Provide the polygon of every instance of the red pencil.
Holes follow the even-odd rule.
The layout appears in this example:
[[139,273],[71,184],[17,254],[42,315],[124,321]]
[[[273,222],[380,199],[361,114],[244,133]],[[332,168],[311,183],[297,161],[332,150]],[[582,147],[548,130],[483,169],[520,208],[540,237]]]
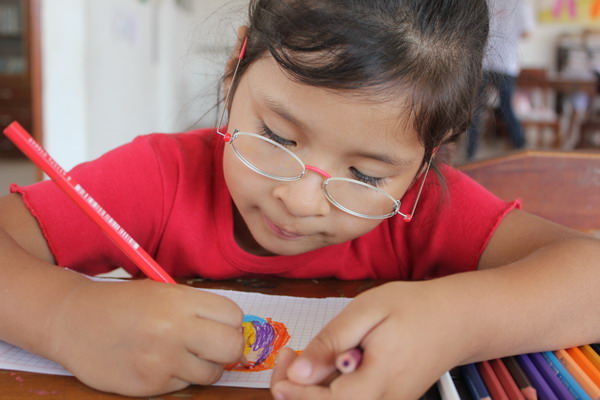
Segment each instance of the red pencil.
[[509,400],[508,395],[507,395],[498,378],[495,374],[489,362],[487,361],[483,361],[476,364],[476,366],[483,380],[491,395],[492,399],[497,400]]
[[500,359],[494,359],[489,361],[490,365],[505,391],[507,395],[510,400],[525,400],[525,398],[506,366]]
[[67,194],[69,198],[83,210],[116,245],[150,278],[157,281],[169,283],[177,283],[111,216],[83,189],[80,184],[55,162],[47,153],[16,120],[10,124],[4,131],[7,137],[35,164],[44,172]]

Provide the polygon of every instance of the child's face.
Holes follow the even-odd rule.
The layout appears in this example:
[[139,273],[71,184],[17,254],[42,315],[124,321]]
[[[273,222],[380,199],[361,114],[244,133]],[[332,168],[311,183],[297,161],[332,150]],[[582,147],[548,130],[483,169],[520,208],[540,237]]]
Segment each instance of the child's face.
[[[270,56],[256,61],[241,78],[233,99],[228,129],[261,134],[267,130],[293,144],[288,146],[303,162],[321,169],[333,176],[363,180],[367,178],[395,198],[400,199],[409,187],[419,170],[425,152],[409,120],[402,120],[400,99],[374,103],[351,93],[318,88],[294,82],[282,71]],[[224,174],[236,208],[234,233],[237,243],[248,252],[260,255],[294,255],[354,239],[370,231],[382,221],[353,216],[338,209],[327,200],[322,189],[323,176],[308,170],[302,179],[292,182],[281,182],[263,176],[246,167],[236,156],[230,146],[226,144],[224,156]],[[408,213],[413,204],[401,204],[401,210]]]

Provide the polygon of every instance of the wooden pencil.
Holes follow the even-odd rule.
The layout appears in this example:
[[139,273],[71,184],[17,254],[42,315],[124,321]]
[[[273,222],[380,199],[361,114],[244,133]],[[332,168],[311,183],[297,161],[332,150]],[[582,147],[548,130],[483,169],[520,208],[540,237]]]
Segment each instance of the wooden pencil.
[[538,400],[537,392],[520,366],[514,357],[503,357],[502,360],[517,384],[521,392],[524,396],[526,400]]

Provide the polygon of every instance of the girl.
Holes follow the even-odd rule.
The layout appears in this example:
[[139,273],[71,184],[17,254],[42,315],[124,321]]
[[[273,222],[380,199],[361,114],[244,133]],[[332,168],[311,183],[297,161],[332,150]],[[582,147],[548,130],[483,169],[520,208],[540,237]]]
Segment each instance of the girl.
[[[449,166],[439,165],[436,175],[427,173],[438,148],[465,130],[469,123],[488,26],[486,0],[251,0],[249,26],[240,30],[238,48],[226,68],[225,90],[229,112],[228,127],[179,134],[142,136],[92,162],[77,166],[71,173],[172,276],[222,279],[257,273],[294,278],[337,277],[341,279],[385,278],[394,281],[364,293],[322,331],[300,357],[283,352],[273,376],[272,392],[277,399],[376,398],[415,399],[445,371],[458,364],[529,351],[567,347],[600,340],[599,281],[600,244],[596,240],[521,211],[518,202],[503,202]],[[141,280],[124,283],[92,282],[69,269],[95,275],[121,265],[138,278],[141,274],[50,181],[27,187],[11,187],[12,194],[0,199],[0,338],[59,362],[90,386],[127,395],[153,395],[218,380],[224,364],[238,361],[243,353],[242,311],[229,300],[186,287]],[[356,373],[335,377],[333,361],[337,355],[360,345],[364,360]]]

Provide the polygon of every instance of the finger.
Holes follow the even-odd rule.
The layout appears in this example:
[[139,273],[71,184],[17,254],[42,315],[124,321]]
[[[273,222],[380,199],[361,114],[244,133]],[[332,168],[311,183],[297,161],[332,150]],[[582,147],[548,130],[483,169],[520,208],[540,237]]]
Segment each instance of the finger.
[[287,370],[289,366],[295,359],[297,357],[295,352],[289,348],[283,348],[279,353],[273,373],[271,380],[271,387],[279,381],[287,379]]
[[223,365],[240,361],[243,355],[245,344],[245,339],[242,331],[236,328],[215,321],[204,319],[199,319],[191,322],[188,326],[184,328],[184,341],[186,349],[200,358]]
[[352,302],[319,333],[309,344],[298,358],[292,364],[288,370],[288,378],[296,383],[307,385],[320,383],[335,371],[335,361],[338,355],[359,345],[365,336],[384,319],[385,315],[382,311],[385,307],[374,307],[372,298],[370,303],[361,301]]
[[216,383],[221,377],[223,373],[223,366],[216,363],[201,359],[191,353],[188,353],[181,362],[181,366],[177,369],[176,377],[181,380],[192,384],[208,385]]
[[194,308],[195,312],[198,317],[214,321],[237,328],[241,328],[244,315],[240,307],[233,301],[223,296],[200,290],[194,289],[194,295],[195,304]]

